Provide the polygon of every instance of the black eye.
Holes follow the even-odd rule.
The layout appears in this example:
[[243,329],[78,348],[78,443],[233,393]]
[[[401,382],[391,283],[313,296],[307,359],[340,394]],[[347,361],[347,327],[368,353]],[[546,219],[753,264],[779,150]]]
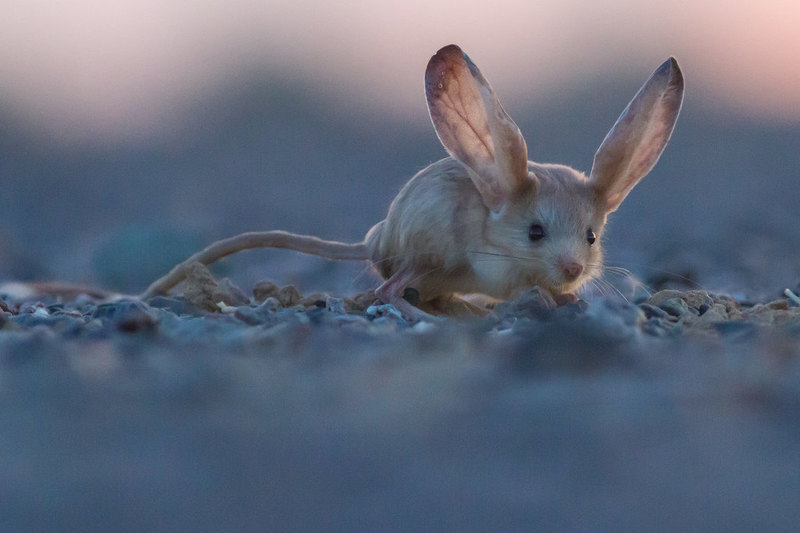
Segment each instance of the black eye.
[[594,232],[590,229],[588,229],[587,232],[586,237],[589,244],[590,245],[594,244],[596,240],[596,236]]
[[539,224],[532,224],[529,229],[529,232],[528,236],[531,241],[538,241],[545,237],[545,232],[543,226]]

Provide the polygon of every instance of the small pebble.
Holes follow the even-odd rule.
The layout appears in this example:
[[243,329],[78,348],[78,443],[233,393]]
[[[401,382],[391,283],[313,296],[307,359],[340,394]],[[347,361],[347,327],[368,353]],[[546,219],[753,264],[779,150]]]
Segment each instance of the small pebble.
[[278,293],[277,298],[283,307],[291,307],[296,305],[300,303],[303,299],[301,295],[294,285],[288,285],[280,289]]
[[788,310],[790,307],[789,300],[785,299],[780,299],[768,303],[766,306],[771,309],[776,310]]
[[679,317],[685,313],[688,312],[689,308],[686,302],[681,298],[671,298],[665,300],[660,303],[659,307],[665,311],[672,316]]
[[366,319],[373,321],[379,318],[390,317],[397,320],[404,321],[402,313],[390,304],[382,304],[378,305],[373,305],[367,308],[365,312]]
[[658,318],[666,318],[668,315],[666,311],[659,307],[652,305],[648,303],[642,303],[638,306],[645,314],[648,319],[653,317]]
[[231,306],[227,304],[223,301],[219,301],[215,303],[220,312],[228,314],[236,313],[235,312],[237,308],[233,306]]
[[112,319],[116,328],[120,331],[127,333],[135,333],[155,330],[158,325],[158,321],[154,312],[142,302],[136,301],[120,302],[119,307],[116,313],[112,314]]
[[40,302],[36,302],[34,303],[26,303],[20,306],[19,310],[19,314],[31,314],[36,313],[39,309],[43,309],[44,305]]
[[686,301],[688,307],[696,309],[703,305],[707,305],[709,306],[713,304],[713,300],[707,291],[701,290],[691,290],[686,292],[682,298]]
[[270,281],[260,281],[253,287],[253,296],[256,302],[263,303],[268,297],[277,298],[280,288]]
[[726,321],[726,318],[718,308],[712,307],[703,313],[700,317],[700,323],[709,323],[722,322]]
[[345,312],[344,301],[340,298],[328,297],[325,303],[325,306],[328,311],[335,314],[344,314]]
[[375,303],[377,299],[374,293],[374,290],[371,290],[361,293],[351,298],[346,298],[344,301],[346,310],[349,312],[362,312]]
[[381,316],[372,320],[371,324],[372,330],[382,333],[390,331],[396,331],[400,324],[406,325],[405,321],[392,316]]
[[657,307],[661,307],[661,303],[667,300],[674,299],[676,298],[685,300],[686,296],[686,293],[676,290],[663,290],[654,294],[648,299],[646,303]]
[[183,298],[192,305],[209,312],[216,312],[220,310],[216,303],[224,299],[218,294],[214,294],[215,289],[219,286],[217,282],[206,266],[198,262],[194,262],[186,266],[184,270],[186,277],[183,283]]
[[496,317],[501,318],[513,317],[518,318],[523,316],[529,318],[541,319],[550,318],[556,308],[555,302],[549,294],[535,286],[534,288],[523,292],[511,301],[498,303],[493,313]]
[[219,281],[217,286],[213,293],[213,297],[218,299],[231,306],[240,306],[249,304],[249,299],[245,293],[228,278],[224,278]]
[[274,297],[267,297],[257,308],[259,312],[274,313],[280,309],[281,305],[278,299]]

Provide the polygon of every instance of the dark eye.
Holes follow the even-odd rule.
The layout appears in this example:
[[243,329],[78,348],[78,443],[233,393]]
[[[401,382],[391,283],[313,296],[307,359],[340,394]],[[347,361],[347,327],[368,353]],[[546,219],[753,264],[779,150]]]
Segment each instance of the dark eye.
[[588,229],[587,232],[586,237],[589,244],[590,245],[594,244],[596,240],[596,236],[594,232],[590,229]]
[[543,226],[539,224],[532,224],[529,229],[529,232],[528,236],[531,241],[538,241],[545,237],[545,232]]

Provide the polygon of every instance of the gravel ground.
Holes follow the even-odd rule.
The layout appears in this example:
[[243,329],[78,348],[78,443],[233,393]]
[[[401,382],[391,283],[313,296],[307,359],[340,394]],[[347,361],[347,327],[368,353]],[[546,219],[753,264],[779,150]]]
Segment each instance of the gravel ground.
[[300,294],[295,288],[259,283],[250,297],[226,282],[188,286],[182,296],[100,303],[83,294],[67,302],[51,296],[3,298],[0,326],[0,515],[4,531],[61,530],[371,531],[692,530],[795,531],[800,519],[800,308],[788,298],[755,305],[704,291],[665,290],[631,303],[621,298],[597,297],[558,308],[534,289],[484,315],[409,323],[392,307],[373,302],[369,293],[352,298]]

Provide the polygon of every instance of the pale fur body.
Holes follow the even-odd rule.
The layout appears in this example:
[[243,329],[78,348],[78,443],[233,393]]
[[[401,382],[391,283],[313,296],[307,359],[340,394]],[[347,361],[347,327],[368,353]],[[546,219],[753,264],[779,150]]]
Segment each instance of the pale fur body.
[[391,204],[386,218],[371,229],[364,240],[366,255],[386,280],[376,291],[377,296],[412,316],[418,312],[403,298],[409,288],[416,289],[421,305],[457,293],[482,293],[498,299],[507,299],[523,288],[539,286],[561,302],[573,300],[575,291],[602,272],[601,238],[608,214],[616,210],[633,187],[653,168],[671,136],[683,99],[683,75],[672,57],[656,70],[630,102],[598,148],[589,176],[563,165],[533,163],[527,159],[528,147],[518,127],[505,111],[489,82],[462,49],[451,44],[439,50],[429,61],[425,76],[426,100],[435,131],[450,157],[428,166],[409,181]]
[[[450,156],[424,168],[406,184],[391,204],[386,218],[371,229],[365,239],[370,259],[385,280],[403,269],[413,268],[419,276],[409,284],[420,292],[421,301],[428,301],[454,293],[482,293],[497,299],[508,299],[521,289],[537,285],[555,294],[571,292],[601,273],[602,253],[600,246],[592,246],[586,240],[586,230],[591,229],[600,238],[607,216],[596,207],[593,190],[585,175],[567,166],[527,162],[532,188],[498,214],[490,213],[464,165]],[[567,258],[588,266],[580,280],[565,280],[559,268],[559,262]],[[527,229],[536,221],[549,229],[549,238],[540,242],[530,242]]]

